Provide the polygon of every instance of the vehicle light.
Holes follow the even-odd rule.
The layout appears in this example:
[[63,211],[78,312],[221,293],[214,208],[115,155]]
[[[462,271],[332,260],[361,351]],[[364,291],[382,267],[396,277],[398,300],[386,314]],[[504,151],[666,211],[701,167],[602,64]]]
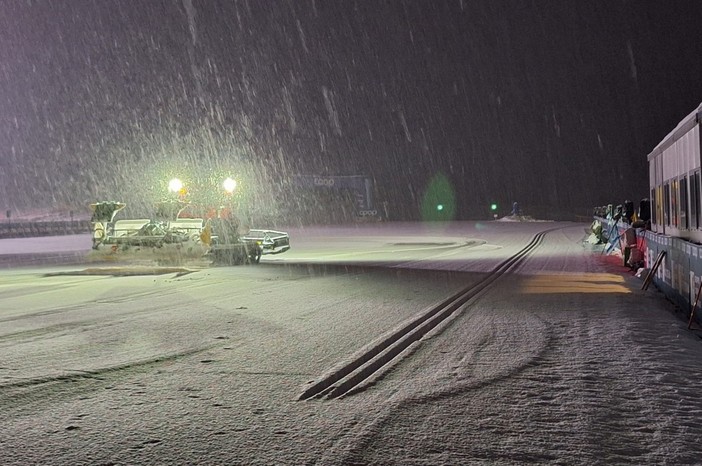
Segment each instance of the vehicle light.
[[235,180],[231,178],[226,178],[223,183],[223,187],[226,192],[228,193],[232,193],[236,188],[237,184]]
[[182,181],[177,178],[174,178],[169,181],[168,186],[168,190],[171,192],[176,193],[180,192],[183,188],[183,184]]

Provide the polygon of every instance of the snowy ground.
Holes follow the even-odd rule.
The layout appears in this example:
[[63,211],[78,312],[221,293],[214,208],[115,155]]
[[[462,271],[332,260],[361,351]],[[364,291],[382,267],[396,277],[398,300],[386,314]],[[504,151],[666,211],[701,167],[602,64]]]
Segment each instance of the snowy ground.
[[[293,248],[285,254],[264,258],[259,266],[143,270],[144,276],[120,276],[121,268],[79,263],[89,248],[89,236],[0,242],[0,318],[0,455],[3,464],[519,464],[699,464],[702,403],[697,386],[702,373],[702,342],[656,290],[640,291],[640,282],[616,262],[581,244],[588,225],[532,222],[469,222],[426,226],[409,224],[291,230]],[[516,270],[499,278],[483,293],[403,354],[403,358],[361,392],[340,399],[297,401],[304,389],[455,291],[477,282],[545,229],[545,240]]]

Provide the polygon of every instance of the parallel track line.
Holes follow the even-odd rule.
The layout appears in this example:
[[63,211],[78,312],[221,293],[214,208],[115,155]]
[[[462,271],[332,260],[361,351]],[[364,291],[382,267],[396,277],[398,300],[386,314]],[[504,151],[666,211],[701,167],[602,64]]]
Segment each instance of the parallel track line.
[[501,277],[522,263],[543,241],[546,234],[559,228],[554,228],[537,233],[526,246],[499,264],[479,282],[461,290],[430,309],[419,317],[386,337],[367,351],[309,387],[299,396],[298,400],[317,398],[334,399],[348,394],[397,357],[413,343],[419,340],[469,301],[477,297]]

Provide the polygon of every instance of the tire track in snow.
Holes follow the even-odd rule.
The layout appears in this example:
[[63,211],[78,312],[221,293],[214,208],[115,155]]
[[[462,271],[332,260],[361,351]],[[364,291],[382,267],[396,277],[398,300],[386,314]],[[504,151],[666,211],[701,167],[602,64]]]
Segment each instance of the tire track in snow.
[[[398,464],[411,464],[411,454],[424,459],[422,464],[459,464],[461,459],[457,452],[436,451],[436,446],[444,442],[433,442],[429,437],[417,438],[414,444],[416,449],[408,452],[406,442],[395,452],[388,456],[387,451],[393,448],[393,437],[388,432],[402,431],[441,432],[453,422],[452,416],[460,416],[465,407],[461,404],[455,408],[443,410],[436,406],[449,402],[456,397],[477,398],[477,394],[489,391],[503,382],[524,376],[534,368],[544,364],[553,345],[553,331],[547,323],[537,318],[539,327],[521,328],[509,317],[496,319],[493,315],[472,313],[458,318],[467,320],[467,324],[451,328],[459,334],[448,339],[463,342],[461,353],[451,353],[440,351],[446,358],[437,366],[432,366],[430,378],[419,374],[424,368],[419,362],[409,375],[403,370],[402,380],[413,379],[408,389],[404,389],[401,384],[382,405],[370,422],[359,420],[352,433],[339,441],[321,460],[319,464],[374,464],[374,451],[381,451],[379,458],[395,457]],[[459,430],[453,433],[455,439],[445,443],[459,445],[470,436]],[[523,349],[517,356],[510,350],[516,347]],[[545,457],[532,457],[530,461],[549,459]],[[491,404],[501,404],[501,400],[497,397]],[[483,461],[494,461],[493,457],[485,457]],[[442,416],[441,411],[450,413],[448,417]],[[420,414],[411,415],[414,410]],[[480,459],[479,455],[471,460]],[[470,406],[472,401],[464,403]]]
[[221,345],[211,345],[206,347],[194,348],[179,352],[159,355],[144,359],[132,361],[126,363],[89,370],[71,371],[67,369],[62,374],[24,378],[6,383],[0,383],[0,410],[6,411],[19,408],[25,408],[29,405],[40,402],[47,403],[53,403],[64,397],[71,397],[85,390],[96,389],[109,383],[108,377],[125,375],[133,372],[151,369],[160,365],[178,360],[216,348]]

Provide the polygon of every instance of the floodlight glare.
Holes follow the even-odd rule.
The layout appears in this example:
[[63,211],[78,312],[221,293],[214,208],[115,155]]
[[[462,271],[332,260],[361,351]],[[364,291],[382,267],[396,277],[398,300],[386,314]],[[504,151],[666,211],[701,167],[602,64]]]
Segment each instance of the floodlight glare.
[[224,190],[229,193],[232,193],[236,188],[237,184],[235,180],[231,178],[226,178],[223,183]]
[[182,181],[177,178],[174,178],[169,181],[168,186],[168,190],[171,192],[175,193],[180,192],[183,187]]

